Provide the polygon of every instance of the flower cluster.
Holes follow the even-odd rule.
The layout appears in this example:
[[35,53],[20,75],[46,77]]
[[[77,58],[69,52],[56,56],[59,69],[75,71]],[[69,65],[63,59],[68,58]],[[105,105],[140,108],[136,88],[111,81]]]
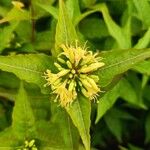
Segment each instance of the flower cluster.
[[70,46],[62,44],[60,47],[62,48],[63,52],[58,55],[57,60],[54,64],[57,68],[59,72],[55,74],[50,71],[52,70],[47,70],[44,74],[45,79],[47,80],[47,84],[44,86],[51,86],[53,93],[57,95],[55,101],[54,99],[55,102],[59,101],[61,106],[64,107],[69,106],[77,97],[78,92],[82,92],[83,95],[91,100],[95,100],[98,95],[100,91],[100,89],[96,83],[98,82],[99,78],[98,76],[91,74],[95,71],[101,67],[105,65],[102,61],[101,63],[102,58],[98,56],[98,53],[93,54],[93,52],[91,51],[87,51],[87,48],[84,46],[83,48],[79,46],[78,47],[77,41],[75,46]]
[[27,140],[23,143],[25,144],[22,146],[23,147],[16,150],[38,150],[36,146],[35,145],[35,140],[27,141]]

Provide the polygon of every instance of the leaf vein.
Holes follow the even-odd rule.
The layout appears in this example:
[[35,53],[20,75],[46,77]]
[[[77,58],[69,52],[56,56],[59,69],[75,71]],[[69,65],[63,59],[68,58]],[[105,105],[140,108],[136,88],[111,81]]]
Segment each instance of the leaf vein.
[[[106,67],[100,69],[100,71],[102,71],[110,68],[115,66],[120,65],[126,62],[131,61],[133,60],[141,57],[147,55],[148,56],[150,56],[146,54],[149,54],[150,52],[146,52],[148,53],[143,53],[136,56],[122,61],[112,64],[111,64]],[[133,63],[134,65],[134,62]]]
[[30,69],[28,68],[17,66],[15,66],[7,64],[0,62],[0,66],[1,65],[12,68],[16,69],[21,70],[27,71],[39,74],[42,74],[42,72],[35,70]]

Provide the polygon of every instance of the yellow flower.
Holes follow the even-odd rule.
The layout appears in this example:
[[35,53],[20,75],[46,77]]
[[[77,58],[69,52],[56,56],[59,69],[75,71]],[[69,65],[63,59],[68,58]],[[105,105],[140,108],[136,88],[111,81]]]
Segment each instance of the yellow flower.
[[58,70],[58,73],[53,73],[49,70],[47,70],[44,74],[45,78],[47,81],[46,86],[51,86],[53,93],[57,95],[55,101],[59,101],[60,105],[63,107],[69,106],[77,97],[77,92],[82,92],[83,95],[91,100],[95,101],[97,97],[99,92],[101,91],[97,84],[99,77],[93,74],[93,73],[105,64],[102,62],[102,58],[98,56],[100,54],[96,53],[94,55],[92,51],[88,51],[87,48],[78,46],[77,41],[75,46],[70,46],[62,44],[60,47],[62,48],[63,52],[58,55],[57,60],[54,64]]
[[21,147],[16,150],[29,150],[30,149],[34,150],[38,150],[38,149],[35,144],[35,140],[34,139],[30,141],[26,140],[25,139],[24,145],[20,146]]
[[69,90],[66,88],[67,80],[64,82],[53,91],[53,94],[54,92],[57,96],[55,100],[56,103],[57,99],[60,99],[57,101],[60,101],[60,105],[64,107],[68,106],[69,105],[73,102],[73,99],[75,99],[77,95],[75,91],[73,90]]

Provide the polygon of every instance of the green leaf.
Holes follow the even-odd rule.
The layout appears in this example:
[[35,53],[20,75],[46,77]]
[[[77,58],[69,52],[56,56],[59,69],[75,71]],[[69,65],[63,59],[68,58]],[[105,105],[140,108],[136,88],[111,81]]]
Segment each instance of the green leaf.
[[14,135],[12,131],[12,128],[8,128],[2,132],[0,132],[0,148],[8,150],[13,150],[17,143],[17,139]]
[[96,12],[101,12],[103,15],[103,17],[107,27],[110,34],[117,42],[119,46],[119,48],[123,48],[123,49],[132,47],[131,46],[131,42],[130,27],[131,19],[130,17],[128,18],[126,23],[124,27],[122,28],[114,22],[109,13],[107,6],[104,4],[99,4],[92,7],[93,10],[90,10],[86,12],[85,12],[78,17],[75,21],[75,25],[76,25],[82,20],[89,15]]
[[116,113],[116,117],[120,119],[128,120],[132,120],[137,121],[137,118],[133,116],[128,112],[127,111],[120,108],[117,108],[113,107],[111,111],[110,110],[109,114],[112,110],[115,115]]
[[13,101],[15,99],[16,95],[16,90],[12,89],[4,88],[0,87],[0,96],[9,100]]
[[140,63],[133,67],[133,71],[134,70],[141,73],[146,75],[150,75],[150,61],[148,60],[146,61],[144,61]]
[[[150,66],[149,68],[150,64],[150,61],[145,61],[141,62],[142,63],[136,65],[136,66],[133,67],[133,70],[141,73],[145,75],[143,75],[143,79],[146,79],[142,81],[142,86],[143,88],[145,83],[146,84],[148,80],[148,75],[150,75]],[[149,39],[150,35],[150,28],[148,28],[148,29],[143,36],[143,37],[140,38],[138,42],[138,43],[133,47],[138,49],[139,48],[145,48],[149,45],[150,41],[150,37]]]
[[10,46],[9,43],[10,45],[11,39],[12,41],[14,34],[13,36],[13,31],[14,31],[18,24],[18,22],[14,22],[9,25],[2,28],[0,28],[0,51],[1,53],[3,49]]
[[118,148],[119,146],[119,150],[130,150],[127,148],[119,145]]
[[148,28],[148,29],[144,35],[144,36],[140,38],[138,42],[134,47],[135,48],[140,49],[145,48],[149,45],[150,41],[150,37],[149,39],[150,35],[150,28]]
[[34,43],[34,46],[35,50],[42,50],[40,51],[49,50],[50,51],[54,44],[54,38],[53,40],[54,34],[52,31],[43,31],[45,32],[40,32],[36,34],[36,39]]
[[1,16],[5,16],[5,15],[7,12],[7,8],[3,6],[0,6],[0,14]]
[[[5,106],[0,103],[0,123],[1,121],[0,126],[0,131],[4,130],[9,124],[8,121],[6,113],[7,109],[4,107]],[[1,97],[0,99],[1,101]]]
[[128,144],[129,150],[145,150],[143,148],[139,147],[136,146],[132,144]]
[[80,30],[84,35],[85,36],[88,38],[92,39],[93,37],[93,39],[96,38],[103,38],[107,36],[108,36],[108,32],[105,24],[103,20],[99,20],[101,19],[94,17],[96,18],[92,17],[94,18],[89,18],[82,20],[82,23],[81,21],[79,28],[80,26]]
[[78,16],[74,22],[75,26],[77,26],[80,22],[82,20],[87,17],[87,16],[92,14],[93,13],[97,12],[99,10],[91,10],[87,11]]
[[72,20],[73,24],[74,23],[77,17],[81,14],[79,5],[79,1],[77,0],[67,0],[66,3],[66,7],[68,11],[69,16]]
[[96,120],[95,122],[97,123],[103,116],[114,104],[119,96],[119,88],[120,84],[118,83],[114,88],[109,91],[101,98],[100,98],[97,111],[97,115]]
[[[40,139],[41,146],[40,144],[41,149],[45,149],[43,148],[47,149],[45,148],[48,147],[52,149],[59,149],[64,150],[68,148],[64,146],[66,146],[63,139],[61,133],[60,135],[61,131],[58,124],[55,124],[51,122],[48,122],[43,120],[37,122],[36,123],[36,127],[38,131],[37,135],[38,139]],[[60,136],[57,136],[58,135]]]
[[1,1],[1,5],[6,7],[10,6],[11,2],[11,0],[1,0],[0,3]]
[[114,50],[106,52],[104,52],[100,55],[103,57],[103,61],[105,64],[105,66],[99,69],[99,76],[101,80],[100,81],[100,85],[103,87],[108,85],[116,75],[124,73],[126,71],[131,68],[137,63],[138,63],[143,60],[150,57],[150,49],[148,48],[146,49],[137,49],[119,50]]
[[122,142],[122,123],[118,116],[118,112],[117,114],[113,109],[109,111],[104,117],[104,119],[109,129],[117,139],[119,142]]
[[[92,8],[95,10],[100,11],[103,15],[104,20],[107,26],[108,30],[110,34],[117,42],[119,46],[119,48],[124,48],[122,49],[130,48],[131,46],[131,42],[128,34],[126,34],[126,31],[125,31],[118,25],[114,22],[109,13],[107,6],[104,4],[99,4],[97,5],[96,5]],[[128,25],[128,22],[127,23]]]
[[147,75],[143,75],[142,78],[142,84],[141,85],[142,89],[147,85],[149,80],[149,76]]
[[150,5],[148,1],[146,0],[141,0],[143,1],[139,0],[141,1],[137,0],[133,0],[134,4],[135,5],[138,12],[140,18],[145,25],[149,27],[150,25],[150,19],[148,14],[150,14]]
[[[24,43],[25,42],[30,42],[31,40],[32,33],[31,22],[27,21],[29,20],[26,20],[19,22],[19,24],[15,30],[15,32],[19,38],[20,40],[20,44]],[[25,28],[27,30],[21,30]]]
[[28,11],[21,8],[19,8],[16,6],[14,6],[7,14],[5,17],[0,20],[0,24],[8,21],[9,22],[14,21],[29,20],[30,20],[30,13]]
[[149,143],[150,141],[150,113],[148,113],[146,118],[145,127],[145,132],[146,134],[145,139],[145,143]]
[[78,39],[75,29],[73,25],[70,17],[69,16],[64,3],[63,0],[59,0],[59,15],[58,22],[56,28],[55,43],[55,51],[53,52],[56,57],[59,54],[60,50],[58,49],[61,44],[72,44]]
[[138,97],[135,91],[135,90],[131,85],[126,79],[122,79],[113,89],[107,92],[106,93],[102,98],[100,98],[98,106],[98,108],[96,120],[95,122],[97,123],[104,115],[114,104],[119,97],[124,98],[122,99],[133,105],[137,107],[139,107],[145,109],[148,107],[144,104],[143,103]]
[[35,4],[49,13],[56,19],[58,19],[58,12],[57,8],[54,7],[50,5],[45,4],[45,2],[43,5],[43,1],[41,5],[41,3],[37,3]]
[[42,54],[31,54],[27,55],[18,55],[4,56],[0,56],[0,69],[7,72],[11,72],[15,74],[16,76],[22,80],[24,80],[27,82],[29,82],[34,83],[38,85],[39,85],[42,89],[45,82],[46,84],[46,82],[43,76],[46,69],[54,70],[53,69],[53,59],[50,57],[46,55]]
[[19,87],[19,83],[20,81],[14,74],[6,72],[0,71],[0,80],[1,78],[0,82],[0,86],[4,87],[2,88],[6,88],[9,89],[7,88],[11,89],[9,88],[16,89]]
[[91,124],[90,120],[91,108],[90,101],[84,97],[80,95],[76,101],[68,108],[66,108],[66,109],[70,116],[74,124],[77,128],[79,132],[84,145],[86,150],[90,150],[90,133],[89,135],[90,129],[90,122]]
[[70,150],[74,150],[78,149],[79,141],[79,136],[77,131],[72,122],[70,118],[64,109],[63,109],[52,102],[51,105],[52,116],[51,121],[52,123],[56,123],[58,126],[60,130],[60,135],[61,135],[64,142],[65,146],[66,147]]
[[[124,79],[120,82],[120,91],[119,89],[120,97],[122,98],[129,103],[137,107],[144,108],[142,109],[147,109],[147,107],[143,102],[141,98],[140,96],[139,98],[139,91],[137,95],[135,88],[133,87],[132,86],[128,80]],[[136,85],[138,84],[137,82]]]
[[82,3],[83,7],[89,7],[93,5],[96,1],[97,0],[81,0],[81,5]]
[[15,106],[13,111],[12,122],[12,128],[17,135],[18,136],[22,138],[20,139],[22,139],[26,138],[24,139],[30,138],[35,135],[35,121],[31,106],[29,100],[29,99],[25,90],[24,91],[23,83],[22,83],[18,93],[18,95],[15,102]]

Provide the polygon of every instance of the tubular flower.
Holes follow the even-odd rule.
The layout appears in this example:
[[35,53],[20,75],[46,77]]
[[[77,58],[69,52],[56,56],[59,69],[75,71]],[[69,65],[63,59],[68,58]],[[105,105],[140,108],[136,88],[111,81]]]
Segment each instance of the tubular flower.
[[69,106],[77,97],[77,93],[81,91],[83,95],[91,100],[96,100],[97,97],[99,92],[101,91],[97,84],[99,77],[95,75],[92,73],[101,67],[105,65],[102,61],[101,63],[102,58],[98,56],[98,53],[93,54],[93,52],[91,51],[87,51],[87,47],[86,49],[85,46],[82,48],[78,46],[77,41],[75,46],[70,46],[62,44],[60,47],[62,48],[63,52],[58,55],[57,60],[58,61],[53,64],[57,67],[59,73],[52,73],[49,69],[45,71],[44,76],[47,81],[46,86],[51,86],[53,93],[57,95],[55,101],[54,99],[55,102],[59,101],[61,106],[64,107]]

